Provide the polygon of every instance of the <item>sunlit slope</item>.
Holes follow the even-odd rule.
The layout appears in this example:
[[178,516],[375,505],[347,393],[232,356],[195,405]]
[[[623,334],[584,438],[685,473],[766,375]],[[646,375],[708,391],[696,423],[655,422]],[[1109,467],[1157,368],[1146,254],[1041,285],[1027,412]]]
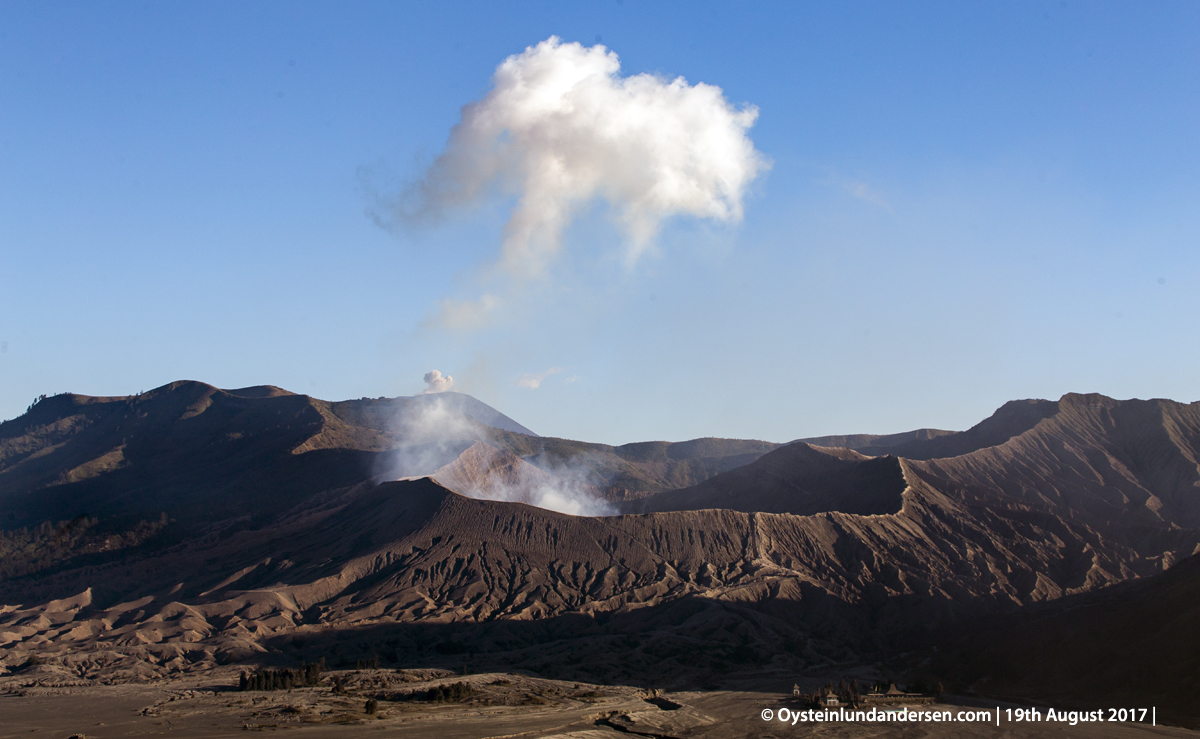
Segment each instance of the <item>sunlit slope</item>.
[[[578,617],[596,625],[640,613],[686,647],[672,660],[683,671],[689,651],[712,624],[761,623],[764,631],[738,637],[732,624],[719,633],[792,654],[796,660],[836,660],[869,653],[898,634],[929,629],[975,614],[1008,610],[1157,573],[1196,551],[1197,405],[1065,395],[1049,414],[1000,442],[955,457],[919,460],[792,444],[689,488],[645,499],[673,502],[654,512],[604,517],[570,516],[518,503],[470,499],[427,479],[381,483],[370,480],[292,498],[266,522],[250,527],[220,523],[172,546],[109,562],[0,583],[0,633],[10,661],[47,650],[69,660],[108,650],[157,674],[287,648],[325,631],[381,634],[402,661],[424,654],[420,638],[387,636],[399,628],[478,624],[463,649],[487,647],[496,623],[558,623]],[[577,448],[634,466],[610,448],[498,432],[486,443],[473,444],[446,470],[475,485],[529,473],[524,467]],[[298,417],[267,416],[268,438],[293,434],[258,453],[300,459],[323,451],[295,451],[326,429],[355,435],[326,420],[295,429],[310,414],[299,405]],[[199,388],[211,401],[199,415],[181,401],[165,435],[211,411],[231,413],[240,396]],[[646,459],[672,463],[672,445],[653,444],[633,451]],[[738,452],[738,442],[693,442],[689,453]],[[381,431],[359,443],[387,443]],[[254,400],[298,402],[283,394]],[[520,638],[540,644],[536,628]],[[528,444],[529,455],[514,454],[516,444]],[[70,452],[67,444],[44,454]]]
[[440,437],[450,455],[421,473],[431,473],[479,440],[548,468],[569,463],[585,469],[591,483],[621,498],[692,484],[757,458],[777,445],[764,442],[710,439],[679,443],[651,442],[617,447],[536,436],[511,419],[471,397],[457,393],[329,402],[267,386],[224,391],[203,383],[182,380],[133,397],[94,397],[66,394],[45,399],[21,417],[0,424],[0,529],[92,516],[156,517],[163,513],[205,523],[238,516],[274,515],[316,492],[348,486],[389,471],[391,455],[406,444],[422,444],[431,424],[452,422],[453,435]]
[[[369,452],[383,448],[387,442],[377,430],[347,427],[320,401],[272,388],[225,391],[197,382],[177,382],[137,396],[111,398],[65,395],[47,398],[22,417],[0,425],[0,512],[6,528],[81,516],[157,516],[160,512],[209,520],[276,511],[292,505],[315,491],[356,483],[367,475]],[[349,440],[338,448],[300,454],[295,452],[323,435],[337,435]]]
[[224,390],[199,382],[181,381],[128,397],[53,396],[34,405],[25,415],[0,425],[0,578],[32,574],[59,567],[83,566],[138,556],[209,533],[263,528],[284,512],[312,499],[323,500],[365,480],[431,473],[452,464],[469,479],[495,474],[463,451],[479,443],[511,457],[530,479],[540,476],[558,486],[559,480],[542,471],[570,467],[570,474],[593,498],[618,501],[697,482],[756,458],[776,446],[765,442],[707,439],[681,443],[649,442],[618,447],[534,436],[521,425],[470,396],[455,393],[329,402],[269,386]]
[[915,431],[882,436],[870,435],[854,435],[817,437],[799,440],[815,445],[851,448],[867,455],[878,456],[887,454],[921,460],[962,455],[981,449],[998,445],[1034,427],[1043,419],[1054,415],[1058,409],[1057,401],[1030,399],[1009,401],[995,411],[991,416],[965,431],[957,432],[934,429],[919,429]]
[[1200,403],[1182,404],[1167,400],[1115,400],[1099,395],[1067,394],[1055,404],[1055,412],[1002,444],[957,457],[926,460],[913,466],[928,480],[961,489],[965,499],[985,504],[1000,498],[1007,506],[1026,507],[1029,511],[1063,508],[1092,525],[1159,528],[1172,525],[1193,529],[1200,525]]

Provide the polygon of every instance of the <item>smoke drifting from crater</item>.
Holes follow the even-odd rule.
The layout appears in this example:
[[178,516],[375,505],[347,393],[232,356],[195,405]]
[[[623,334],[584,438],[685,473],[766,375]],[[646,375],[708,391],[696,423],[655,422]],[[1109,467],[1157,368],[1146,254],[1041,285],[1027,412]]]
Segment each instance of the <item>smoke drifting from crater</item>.
[[390,425],[389,432],[397,441],[395,446],[379,457],[376,475],[381,479],[392,480],[430,476],[460,494],[470,498],[524,503],[568,514],[596,516],[613,515],[618,511],[600,497],[590,458],[582,454],[567,460],[551,458],[544,453],[524,458],[494,447],[496,430],[470,417],[441,396],[425,397],[425,393],[400,406]]
[[567,460],[553,460],[543,453],[524,460],[480,442],[467,450],[454,462],[439,470],[433,477],[459,494],[478,499],[524,503],[538,507],[578,516],[615,516],[619,511],[600,496],[587,454]]
[[440,371],[435,369],[425,374],[423,379],[426,384],[426,389],[420,394],[430,394],[444,392],[449,390],[453,387],[454,383],[453,377],[447,375],[443,376]]
[[[483,99],[465,106],[442,154],[393,209],[398,220],[411,223],[441,216],[450,209],[477,203],[497,190],[518,196],[505,229],[498,262],[502,272],[520,281],[537,278],[560,249],[563,231],[584,206],[598,198],[608,203],[612,216],[627,239],[625,259],[630,266],[650,247],[664,220],[677,214],[734,223],[742,218],[745,188],[770,165],[746,135],[759,113],[754,106],[731,106],[720,87],[645,74],[621,77],[618,56],[600,44],[589,48],[552,37],[505,60],[493,74],[493,88]],[[472,313],[488,314],[494,303]],[[453,328],[462,322],[449,319],[445,323]]]

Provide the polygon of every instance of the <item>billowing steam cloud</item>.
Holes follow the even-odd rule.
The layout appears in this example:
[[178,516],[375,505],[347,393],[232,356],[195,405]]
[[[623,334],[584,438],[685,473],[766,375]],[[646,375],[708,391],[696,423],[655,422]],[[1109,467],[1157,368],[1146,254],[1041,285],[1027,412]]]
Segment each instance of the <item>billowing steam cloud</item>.
[[472,419],[445,401],[444,397],[417,397],[400,407],[389,431],[398,444],[387,453],[380,456],[377,473],[380,478],[390,480],[431,476],[459,494],[480,499],[519,502],[574,515],[613,515],[617,511],[598,495],[592,461],[583,454],[569,460],[550,459],[544,455],[524,459],[491,445],[494,429]]
[[427,394],[438,393],[450,390],[453,387],[454,381],[452,377],[447,375],[443,376],[440,371],[435,369],[425,374],[423,378],[427,388],[420,394]]
[[618,514],[617,509],[601,497],[593,479],[596,475],[589,466],[589,460],[585,454],[567,461],[549,459],[543,454],[526,461],[480,441],[465,451],[456,461],[441,468],[435,473],[434,478],[451,489],[465,496],[479,499],[518,502],[573,515],[605,516]]
[[[537,277],[561,246],[562,232],[584,205],[602,197],[628,239],[627,262],[631,265],[652,243],[664,219],[680,214],[734,223],[742,218],[744,190],[769,165],[746,135],[758,115],[755,106],[733,107],[717,86],[643,74],[621,78],[618,56],[599,44],[590,48],[553,37],[505,60],[494,73],[492,90],[481,100],[466,106],[443,152],[396,209],[401,220],[416,221],[480,199],[497,187],[519,196],[505,230],[499,266],[518,280]],[[471,308],[458,301],[441,309],[455,308],[448,323],[459,324],[459,313],[475,320],[498,305],[493,297]]]
[[423,397],[428,393],[422,393],[410,402],[399,407],[391,423],[390,434],[399,441],[397,445],[379,459],[377,473],[387,480],[430,475],[443,466],[453,461],[465,450],[477,441],[489,439],[488,428],[446,403],[443,396]]

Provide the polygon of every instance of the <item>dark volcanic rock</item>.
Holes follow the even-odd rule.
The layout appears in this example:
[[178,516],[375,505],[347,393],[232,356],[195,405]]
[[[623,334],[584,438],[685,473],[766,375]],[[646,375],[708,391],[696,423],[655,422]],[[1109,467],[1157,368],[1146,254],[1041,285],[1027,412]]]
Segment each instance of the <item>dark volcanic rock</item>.
[[748,512],[790,513],[798,515],[811,515],[824,512],[841,512],[865,515],[898,513],[906,484],[899,460],[894,457],[870,458],[846,449],[817,447],[797,442],[771,452],[747,465],[709,479],[694,487],[657,494],[638,501],[629,510],[640,512],[724,508]]
[[1200,722],[1200,598],[1200,555],[1185,559],[1161,575],[1055,601],[1017,613],[974,620],[940,639],[937,650],[928,652],[925,667],[952,682],[958,690],[978,690],[1015,699],[1042,701],[1052,697],[1061,704],[1086,708],[1157,707],[1159,722],[1178,721],[1197,728]]
[[[645,499],[645,514],[579,518],[521,504],[468,499],[428,479],[376,484],[359,468],[326,462],[341,453],[360,462],[394,443],[376,405],[344,407],[280,393],[251,398],[184,383],[145,400],[62,398],[0,429],[0,503],[25,515],[88,495],[89,506],[133,507],[141,491],[160,490],[162,505],[207,512],[209,526],[175,545],[106,562],[0,583],[0,663],[12,668],[35,653],[71,665],[76,674],[151,674],[285,653],[314,657],[313,643],[341,655],[387,649],[400,661],[452,661],[474,651],[503,654],[540,671],[554,653],[586,666],[590,654],[624,680],[610,655],[624,650],[663,675],[704,677],[737,665],[795,667],[854,658],[974,615],[1002,612],[1163,572],[1195,551],[1200,540],[1200,405],[1069,395],[1057,402],[1008,405],[951,455],[915,459],[793,444],[770,451],[759,442],[699,441],[692,444],[609,447],[495,431],[452,471],[474,486],[486,486],[490,475],[525,475],[523,465],[583,457],[601,482],[638,477],[653,494],[663,475],[699,475],[691,461],[754,457],[750,463]],[[229,526],[222,507],[273,511],[271,519],[253,526]],[[552,647],[570,623],[598,638]],[[710,654],[699,649],[707,634],[724,646]],[[933,444],[955,436],[931,436],[903,443]]]

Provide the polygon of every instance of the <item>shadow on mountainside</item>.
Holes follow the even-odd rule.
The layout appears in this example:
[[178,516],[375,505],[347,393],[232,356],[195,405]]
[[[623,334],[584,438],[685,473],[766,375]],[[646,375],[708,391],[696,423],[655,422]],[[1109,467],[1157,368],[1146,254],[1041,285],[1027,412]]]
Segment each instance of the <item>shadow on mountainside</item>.
[[797,672],[882,655],[880,644],[870,630],[872,617],[815,587],[806,591],[803,601],[746,604],[691,597],[634,610],[591,614],[572,613],[544,619],[441,623],[378,623],[298,632],[271,638],[262,644],[270,650],[264,657],[275,666],[323,659],[330,668],[348,668],[377,659],[380,668],[435,668],[474,672],[525,672],[548,678],[645,687],[718,687],[731,677],[771,671]]
[[895,457],[870,458],[846,449],[817,447],[799,441],[772,451],[751,463],[717,475],[692,487],[660,493],[626,504],[627,512],[655,512],[712,509],[725,509],[745,512],[784,513],[803,516],[827,512],[839,512],[860,515],[887,515],[899,512],[903,504],[902,494],[907,487],[900,461]]
[[1039,702],[1054,701],[1084,708],[1157,708],[1159,720],[1178,721],[1196,729],[1200,724],[1200,555],[1188,557],[1160,575],[1060,599],[1001,616],[985,616],[946,630],[939,639],[916,651],[924,665],[960,690],[972,689],[987,695]]

